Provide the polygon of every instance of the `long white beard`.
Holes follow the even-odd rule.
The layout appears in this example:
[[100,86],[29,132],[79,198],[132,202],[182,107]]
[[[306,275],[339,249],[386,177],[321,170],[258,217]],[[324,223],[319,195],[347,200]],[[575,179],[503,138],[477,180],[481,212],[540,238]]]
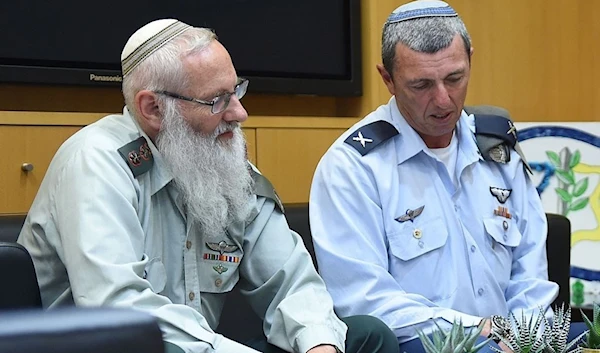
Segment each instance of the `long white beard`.
[[[223,121],[209,137],[194,131],[181,115],[174,111],[163,118],[162,126],[157,138],[157,146],[173,176],[175,184],[182,195],[188,219],[192,219],[199,225],[205,239],[215,239],[222,238],[226,228],[232,223],[245,220],[250,213],[249,202],[253,181],[248,169],[245,140],[243,133],[238,123],[228,123]],[[217,136],[227,131],[234,131],[233,139],[226,141],[217,140]]]

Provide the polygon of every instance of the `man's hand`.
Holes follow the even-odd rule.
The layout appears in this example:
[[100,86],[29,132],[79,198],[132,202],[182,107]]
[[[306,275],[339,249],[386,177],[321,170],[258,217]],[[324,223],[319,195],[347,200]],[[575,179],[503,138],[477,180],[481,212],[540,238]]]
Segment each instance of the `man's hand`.
[[513,353],[513,351],[508,348],[503,342],[501,342],[497,344],[499,345],[499,346],[502,351],[508,353]]
[[[492,327],[491,326],[491,321],[489,318],[485,318],[484,326],[480,335],[487,338],[490,335]],[[503,352],[509,353],[513,353],[503,342],[499,342],[498,345]]]
[[485,318],[484,321],[484,326],[480,334],[482,336],[488,338],[491,332],[491,321],[489,318]]
[[307,353],[336,353],[337,351],[335,347],[331,345],[319,345],[309,350]]

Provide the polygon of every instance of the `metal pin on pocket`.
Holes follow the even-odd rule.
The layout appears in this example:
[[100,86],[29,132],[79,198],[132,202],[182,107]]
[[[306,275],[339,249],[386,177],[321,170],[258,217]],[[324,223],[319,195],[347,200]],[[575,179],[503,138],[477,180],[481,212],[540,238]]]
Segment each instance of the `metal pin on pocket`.
[[419,229],[414,229],[413,234],[414,238],[419,239],[422,237],[422,231]]
[[507,221],[505,220],[504,219],[502,226],[503,224],[503,228],[505,231],[509,229],[508,228],[509,226]]

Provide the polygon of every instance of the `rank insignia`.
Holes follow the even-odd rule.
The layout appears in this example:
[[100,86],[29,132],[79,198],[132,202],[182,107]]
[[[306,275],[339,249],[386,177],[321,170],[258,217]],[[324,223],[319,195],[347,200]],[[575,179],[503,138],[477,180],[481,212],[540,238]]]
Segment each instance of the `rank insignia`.
[[140,136],[139,138],[119,148],[118,151],[121,156],[125,161],[133,173],[134,177],[136,177],[145,173],[150,170],[153,165],[153,159],[152,152],[145,138]]
[[218,265],[214,266],[213,265],[213,269],[218,273],[221,274],[228,271],[228,268],[219,263]]
[[390,123],[386,121],[380,120],[365,125],[354,131],[346,138],[344,142],[352,147],[359,153],[364,156],[389,139],[399,134],[398,130]]
[[395,219],[397,221],[401,223],[405,222],[411,220],[409,221],[413,222],[415,218],[419,216],[422,212],[424,208],[424,205],[414,210],[408,209],[405,214]]
[[372,139],[364,137],[363,136],[361,131],[358,131],[358,132],[357,136],[353,137],[352,140],[360,143],[363,148],[367,147],[366,146],[366,143],[372,143],[373,141]]
[[509,213],[508,208],[500,206],[498,206],[498,208],[494,210],[494,215],[503,217],[509,219],[513,218],[511,217],[513,216]]
[[489,190],[493,196],[495,196],[498,201],[503,204],[505,203],[511,194],[512,190],[513,189],[504,189],[490,186]]
[[508,129],[507,134],[508,135],[512,135],[516,141],[518,140],[516,127],[514,125],[511,120],[508,120],[509,131]]
[[221,255],[225,253],[230,253],[235,251],[239,248],[238,247],[237,245],[232,245],[228,244],[224,241],[221,241],[217,243],[211,242],[206,242],[206,246],[212,250],[214,251],[218,251]]

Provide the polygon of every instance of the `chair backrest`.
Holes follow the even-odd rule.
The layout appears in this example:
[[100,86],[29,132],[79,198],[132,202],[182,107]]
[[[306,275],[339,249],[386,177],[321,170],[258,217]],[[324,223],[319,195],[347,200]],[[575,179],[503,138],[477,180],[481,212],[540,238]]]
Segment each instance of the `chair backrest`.
[[26,217],[26,215],[0,215],[0,242],[16,242]]
[[559,285],[559,294],[553,305],[559,305],[563,303],[570,304],[570,258],[571,236],[571,224],[568,218],[562,215],[546,213],[548,224],[548,229],[546,245],[548,264],[548,278]]
[[2,290],[0,290],[0,310],[30,308],[41,308],[41,298],[35,270],[31,257],[27,250],[19,244],[13,243],[0,242],[0,280],[2,283]]
[[114,353],[131,352],[164,353],[164,345],[161,332],[155,318],[144,312],[123,308],[86,308],[66,307],[47,310],[35,309],[0,312],[0,352],[36,353],[40,352],[49,353]]

